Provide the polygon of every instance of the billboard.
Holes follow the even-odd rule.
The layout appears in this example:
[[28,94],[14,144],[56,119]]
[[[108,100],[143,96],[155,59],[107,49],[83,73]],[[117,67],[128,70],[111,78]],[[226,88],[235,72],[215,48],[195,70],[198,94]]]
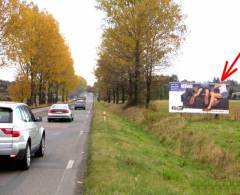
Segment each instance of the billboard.
[[198,113],[221,114],[229,114],[229,104],[228,97],[229,95],[226,84],[216,83],[188,83],[174,82],[170,82],[169,85],[169,112],[174,113]]

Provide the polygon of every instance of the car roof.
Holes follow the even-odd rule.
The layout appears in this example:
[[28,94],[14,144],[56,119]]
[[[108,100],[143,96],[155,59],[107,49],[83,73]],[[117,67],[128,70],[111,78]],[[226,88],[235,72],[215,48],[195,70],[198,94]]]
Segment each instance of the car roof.
[[4,101],[0,101],[0,107],[9,108],[14,109],[18,106],[23,105],[28,106],[26,104],[22,103],[14,102]]
[[54,106],[61,107],[65,107],[69,105],[67,104],[60,103],[58,104],[54,104],[50,107],[56,107]]

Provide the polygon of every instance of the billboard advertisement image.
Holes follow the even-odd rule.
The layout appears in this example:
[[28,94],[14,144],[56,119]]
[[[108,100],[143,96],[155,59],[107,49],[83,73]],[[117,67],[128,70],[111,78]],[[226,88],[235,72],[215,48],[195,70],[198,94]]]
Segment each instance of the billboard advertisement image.
[[229,114],[229,101],[228,99],[229,95],[226,84],[216,83],[203,83],[205,84],[197,83],[188,83],[174,82],[170,82],[169,85],[169,112],[174,113],[198,113],[221,114]]

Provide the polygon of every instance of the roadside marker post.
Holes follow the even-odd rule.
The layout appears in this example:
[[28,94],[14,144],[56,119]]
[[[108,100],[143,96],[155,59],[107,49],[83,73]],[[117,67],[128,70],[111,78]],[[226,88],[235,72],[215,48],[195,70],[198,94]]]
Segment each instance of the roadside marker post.
[[104,122],[106,122],[106,112],[104,110],[103,115]]

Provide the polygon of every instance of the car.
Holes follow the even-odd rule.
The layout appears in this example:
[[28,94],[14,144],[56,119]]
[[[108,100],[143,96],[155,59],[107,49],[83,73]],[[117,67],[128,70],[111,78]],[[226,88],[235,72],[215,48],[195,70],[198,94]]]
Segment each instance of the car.
[[79,95],[77,99],[80,100],[86,100],[87,98],[87,96],[85,95],[80,95],[80,97]]
[[0,157],[6,157],[15,160],[19,163],[20,167],[25,170],[29,169],[31,164],[31,157],[34,155],[40,157],[44,156],[45,150],[45,129],[41,125],[42,118],[39,116],[35,117],[31,110],[27,105],[23,103],[7,102],[0,102]]
[[68,104],[53,104],[48,111],[48,122],[51,122],[55,120],[66,120],[70,122],[74,120],[73,115],[70,108]]
[[84,109],[85,111],[86,107],[86,99],[83,98],[79,98],[76,102],[75,100],[74,107],[75,110],[80,109]]

